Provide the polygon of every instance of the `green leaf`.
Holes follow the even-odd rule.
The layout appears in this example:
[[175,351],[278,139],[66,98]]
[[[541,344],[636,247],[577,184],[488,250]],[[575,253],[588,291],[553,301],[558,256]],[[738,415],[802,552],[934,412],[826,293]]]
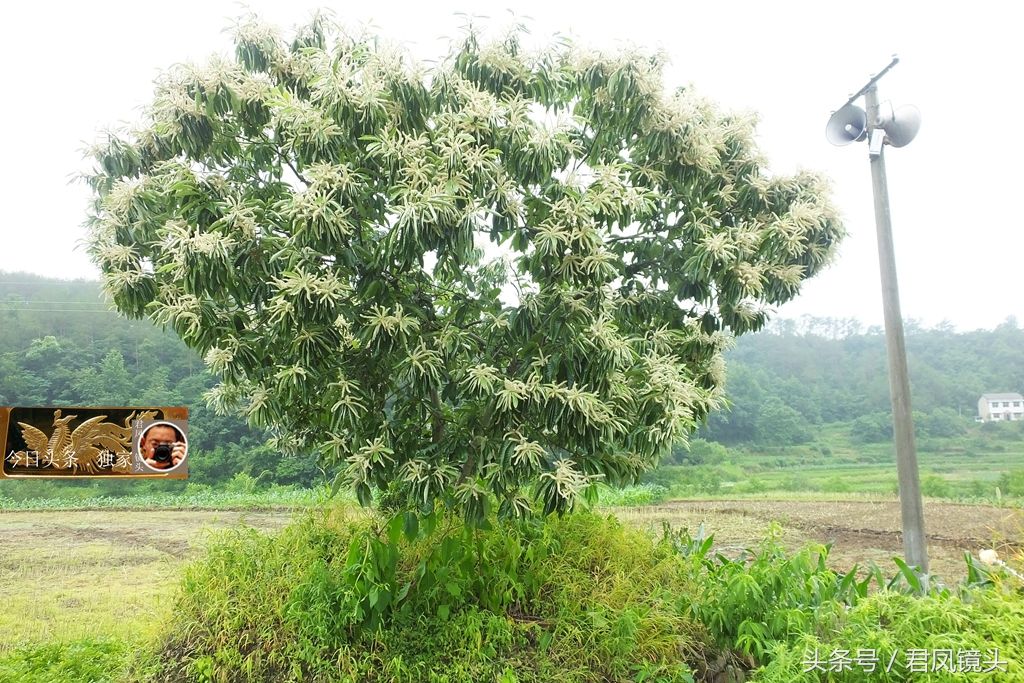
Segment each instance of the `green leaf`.
[[369,507],[372,503],[372,495],[369,485],[362,483],[356,486],[356,494],[358,502],[364,507]]
[[919,575],[915,568],[910,567],[905,561],[895,556],[893,560],[899,568],[900,574],[915,593],[921,593],[923,584]]
[[431,536],[435,528],[437,520],[435,512],[431,512],[423,516],[421,520],[421,526],[424,536],[428,537]]
[[342,472],[339,472],[334,478],[333,482],[330,488],[328,499],[333,499],[340,489],[345,480]]
[[417,538],[419,530],[419,520],[417,514],[413,511],[406,511],[403,517],[404,521],[403,528],[406,539],[410,542],[414,541]]
[[398,513],[391,518],[388,524],[388,538],[391,545],[393,547],[397,546],[402,535],[404,524],[404,513]]

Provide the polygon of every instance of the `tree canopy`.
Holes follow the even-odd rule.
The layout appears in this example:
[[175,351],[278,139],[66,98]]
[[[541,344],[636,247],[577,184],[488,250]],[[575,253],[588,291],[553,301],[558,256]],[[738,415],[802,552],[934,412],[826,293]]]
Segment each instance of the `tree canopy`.
[[523,49],[521,28],[491,43],[470,27],[438,65],[428,70],[370,34],[349,34],[319,15],[289,36],[248,17],[235,26],[235,58],[172,68],[159,80],[154,102],[138,127],[111,133],[90,152],[96,164],[86,177],[96,192],[87,243],[117,310],[172,327],[222,381],[208,396],[212,404],[278,430],[277,446],[290,450],[317,449],[365,503],[376,490],[393,489],[410,504],[431,507],[439,498],[457,503],[470,518],[483,515],[493,495],[505,515],[530,511],[529,487],[549,512],[568,509],[598,478],[613,483],[634,479],[701,421],[718,402],[724,373],[721,353],[730,336],[756,330],[828,261],[843,233],[822,179],[814,174],[771,176],[754,144],[754,117],[720,112],[690,88],[662,91],[663,56],[630,51],[606,56],[561,41],[537,53]]

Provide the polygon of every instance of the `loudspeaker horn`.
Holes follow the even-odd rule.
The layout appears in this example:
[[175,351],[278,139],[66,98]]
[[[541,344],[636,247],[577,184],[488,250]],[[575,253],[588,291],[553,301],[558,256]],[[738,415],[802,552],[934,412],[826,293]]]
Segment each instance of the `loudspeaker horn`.
[[826,138],[832,145],[843,146],[855,141],[865,140],[867,127],[867,118],[864,110],[854,104],[847,104],[834,113],[831,117],[826,127]]
[[908,144],[916,137],[921,125],[921,113],[915,105],[903,105],[893,110],[891,103],[886,103],[886,106],[880,107],[878,124],[886,133],[887,142],[894,147],[902,147]]

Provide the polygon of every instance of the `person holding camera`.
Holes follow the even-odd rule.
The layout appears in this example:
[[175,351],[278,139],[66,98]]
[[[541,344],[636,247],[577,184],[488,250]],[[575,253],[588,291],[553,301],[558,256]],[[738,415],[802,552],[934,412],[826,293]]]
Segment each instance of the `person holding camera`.
[[182,435],[172,424],[155,424],[144,432],[140,440],[139,447],[141,454],[146,464],[155,469],[170,469],[177,466],[185,457],[186,447]]

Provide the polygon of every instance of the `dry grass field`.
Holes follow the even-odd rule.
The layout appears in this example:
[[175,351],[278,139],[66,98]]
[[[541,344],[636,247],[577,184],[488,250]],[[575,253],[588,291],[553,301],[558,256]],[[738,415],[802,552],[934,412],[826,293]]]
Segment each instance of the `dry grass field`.
[[158,624],[176,584],[176,575],[186,560],[196,554],[210,530],[244,524],[262,529],[275,529],[288,521],[290,513],[180,511],[161,510],[153,511],[56,511],[0,512],[0,583],[4,588],[0,606],[0,653],[26,642],[38,643],[60,641],[95,636],[110,636],[127,639],[145,635]]
[[[22,643],[54,642],[92,636],[149,637],[168,609],[178,573],[185,562],[199,552],[211,531],[241,524],[270,531],[288,522],[291,512],[153,510],[149,511],[56,511],[0,512],[0,583],[4,588],[0,609],[0,654]],[[831,563],[839,569],[874,561],[890,576],[896,571],[890,557],[901,554],[898,502],[774,500],[677,501],[657,506],[613,509],[625,522],[659,532],[663,521],[695,530],[701,522],[715,537],[718,550],[728,554],[761,541],[773,520],[782,525],[784,543],[793,548],[808,542],[834,543]],[[1024,518],[1018,509],[927,502],[926,519],[933,573],[950,583],[964,577],[963,553],[994,546],[1011,553],[1020,547]]]

